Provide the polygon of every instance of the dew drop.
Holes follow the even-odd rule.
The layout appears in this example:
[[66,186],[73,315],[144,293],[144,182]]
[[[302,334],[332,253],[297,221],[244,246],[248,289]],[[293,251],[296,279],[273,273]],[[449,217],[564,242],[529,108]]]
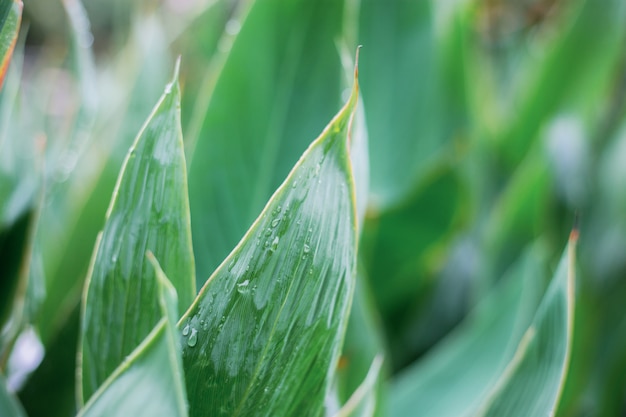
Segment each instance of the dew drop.
[[279,237],[277,235],[272,242],[270,250],[273,251],[275,251],[277,249],[279,241]]
[[247,278],[246,280],[242,282],[237,284],[237,290],[240,294],[244,294],[248,293],[249,289],[248,290],[249,281]]
[[267,236],[271,235],[272,232],[270,228],[269,228],[265,231],[265,235]]
[[274,228],[279,225],[280,220],[279,219],[275,219],[271,222],[271,226]]
[[276,212],[279,213],[280,213],[282,209],[283,208],[279,205],[278,207],[277,205]]
[[304,244],[303,250],[305,254],[308,254],[310,251],[310,246],[308,244]]
[[297,186],[298,182],[299,181],[295,180],[292,185],[292,187],[294,190]]
[[182,333],[183,336],[187,336],[189,334],[190,328],[189,324],[188,324],[183,328]]
[[233,268],[234,267],[236,262],[234,261],[236,260],[232,260],[229,265],[228,268],[229,273]]
[[188,339],[187,341],[187,345],[190,347],[194,347],[196,345],[197,341],[197,330],[195,329],[191,329],[191,334]]

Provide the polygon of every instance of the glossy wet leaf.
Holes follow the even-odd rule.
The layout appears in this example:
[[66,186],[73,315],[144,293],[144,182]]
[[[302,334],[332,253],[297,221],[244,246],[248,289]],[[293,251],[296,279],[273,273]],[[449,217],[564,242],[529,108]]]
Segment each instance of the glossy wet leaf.
[[164,269],[170,277],[179,295],[181,313],[190,304],[195,293],[194,268],[190,231],[186,179],[186,169],[180,125],[179,91],[177,73],[131,148],[118,179],[101,237],[96,245],[86,294],[82,328],[82,380],[83,398],[87,400],[120,363],[146,336],[160,318],[153,270],[144,258],[148,249],[160,258]]
[[376,356],[373,361],[365,378],[350,397],[346,403],[342,407],[333,417],[371,417],[375,415],[377,398],[376,389],[377,383],[379,379],[381,368],[383,360],[382,356]]
[[332,379],[340,349],[355,281],[356,219],[355,192],[348,151],[348,136],[357,98],[356,76],[352,94],[348,103],[311,145],[273,196],[246,235],[205,284],[196,301],[181,320],[183,354],[191,416],[237,416],[321,416],[324,399]]
[[389,404],[391,416],[448,417],[473,416],[493,388],[513,355],[519,341],[532,319],[538,300],[538,296],[543,277],[541,247],[535,247],[519,260],[502,283],[483,301],[461,327],[445,339],[432,351],[415,364],[401,373],[392,381]]
[[571,348],[574,302],[575,268],[575,251],[578,231],[574,230],[570,241],[551,283],[538,309],[532,324],[525,333],[517,348],[514,356],[507,366],[479,416],[549,416],[554,415],[566,376]]
[[0,0],[0,88],[1,90],[6,72],[16,43],[21,20],[23,5],[20,0]]
[[189,180],[194,250],[196,255],[198,287],[203,284],[243,235],[310,142],[323,128],[340,102],[341,65],[335,42],[341,35],[343,1],[324,2],[301,0],[286,2],[278,0],[256,0],[238,34],[215,86],[191,161]]
[[176,291],[154,258],[150,253],[150,260],[156,276],[152,277],[155,281],[161,318],[155,327],[141,344],[134,350],[97,391],[79,414],[79,417],[142,416],[183,417],[188,415],[180,348],[176,326],[178,311]]
[[4,377],[0,374],[0,415],[4,417],[27,417],[22,407],[16,398],[12,394],[8,392],[6,384]]

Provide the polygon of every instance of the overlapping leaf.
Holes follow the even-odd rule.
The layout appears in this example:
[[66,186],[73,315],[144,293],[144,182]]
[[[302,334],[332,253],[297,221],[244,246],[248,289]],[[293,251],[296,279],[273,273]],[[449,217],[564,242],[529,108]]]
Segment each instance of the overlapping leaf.
[[83,398],[87,400],[120,363],[149,333],[160,317],[154,273],[145,260],[145,254],[148,249],[160,258],[164,269],[169,275],[179,295],[181,312],[189,305],[195,293],[194,266],[191,244],[189,212],[187,200],[186,169],[180,125],[179,93],[177,73],[132,146],[120,174],[107,215],[105,227],[95,249],[86,295],[82,328],[82,380]]
[[442,149],[442,111],[443,107],[433,30],[431,4],[427,1],[413,2],[409,1],[389,2],[382,0],[369,0],[361,3],[359,25],[359,41],[366,48],[361,61],[362,73],[363,96],[368,126],[371,161],[371,186],[373,203],[380,207],[385,207],[396,202],[410,190],[416,179]]
[[0,0],[0,90],[2,87],[4,79],[11,57],[13,50],[15,46],[20,25],[23,5],[20,0]]
[[491,417],[504,416],[518,417],[533,416],[551,416],[555,414],[567,371],[571,348],[574,302],[575,249],[578,231],[572,232],[569,244],[562,258],[559,266],[533,321],[520,342],[514,356],[507,366],[484,407],[478,415]]
[[80,417],[137,416],[184,417],[188,415],[180,348],[177,338],[176,322],[178,315],[177,296],[174,288],[161,269],[154,257],[150,254],[151,262],[156,274],[155,284],[157,288],[161,319],[147,337],[115,371],[94,395],[79,414]]
[[377,398],[376,388],[379,377],[383,359],[381,356],[376,356],[373,361],[365,378],[343,406],[333,417],[371,417],[375,415]]
[[341,34],[343,1],[323,2],[300,0],[286,2],[278,0],[255,0],[233,45],[212,95],[191,163],[189,178],[194,247],[197,265],[198,285],[202,285],[242,236],[315,135],[321,131],[340,101],[341,65],[334,42]]
[[477,309],[464,326],[444,340],[441,345],[395,379],[390,390],[390,415],[396,416],[445,417],[472,416],[488,395],[512,356],[523,333],[531,321],[538,298],[539,287],[543,277],[539,247],[525,255],[514,267],[501,285]]
[[319,416],[323,411],[323,402],[334,372],[340,349],[355,281],[356,229],[355,193],[348,151],[348,137],[358,91],[356,77],[351,99],[309,148],[277,191],[243,239],[206,283],[196,301],[181,320],[183,354],[191,416],[239,416]]

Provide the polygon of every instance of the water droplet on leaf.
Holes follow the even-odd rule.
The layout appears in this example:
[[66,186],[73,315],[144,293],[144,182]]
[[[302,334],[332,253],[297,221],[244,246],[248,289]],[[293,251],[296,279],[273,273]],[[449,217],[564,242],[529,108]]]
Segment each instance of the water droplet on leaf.
[[195,329],[191,329],[191,334],[188,339],[187,342],[187,343],[189,347],[193,347],[196,345],[197,341],[197,330]]

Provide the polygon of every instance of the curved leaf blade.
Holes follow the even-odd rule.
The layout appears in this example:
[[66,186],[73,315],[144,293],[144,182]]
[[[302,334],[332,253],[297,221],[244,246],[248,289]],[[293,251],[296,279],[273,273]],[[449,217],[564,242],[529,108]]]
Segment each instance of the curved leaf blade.
[[554,415],[566,376],[571,346],[574,307],[575,251],[578,232],[574,230],[556,273],[539,308],[532,324],[526,332],[514,356],[480,415],[485,416],[550,416]]
[[376,356],[373,361],[367,374],[363,382],[358,387],[341,409],[335,415],[335,417],[370,417],[374,416],[376,409],[376,386],[378,381],[383,360],[382,356]]
[[153,255],[149,252],[149,258],[156,275],[155,284],[158,288],[159,307],[162,318],[148,336],[115,371],[93,396],[79,415],[80,417],[135,416],[146,415],[168,417],[184,417],[188,416],[180,347],[177,340],[176,320],[178,316],[176,291],[163,272]]
[[22,15],[23,3],[18,0],[0,0],[0,90],[3,84],[5,75],[16,43]]
[[154,273],[145,260],[145,254],[148,249],[162,260],[163,269],[171,277],[180,299],[180,314],[190,304],[195,294],[195,274],[191,241],[186,179],[186,169],[180,125],[180,94],[177,77],[178,68],[174,78],[141,131],[127,156],[116,186],[101,237],[96,245],[85,297],[82,330],[82,380],[83,398],[87,400],[121,362],[148,334],[160,318]]
[[358,93],[356,73],[351,99],[303,155],[242,240],[206,283],[197,299],[181,321],[184,364],[192,416],[292,416],[319,416],[323,411],[324,399],[333,375],[342,341],[355,282],[356,265],[356,214],[355,191],[347,142]]
[[476,309],[463,324],[427,356],[395,378],[392,382],[389,405],[392,416],[447,417],[472,416],[488,396],[511,358],[518,343],[532,319],[539,297],[539,287],[543,279],[542,260],[539,248],[533,248],[518,261],[505,279]]

